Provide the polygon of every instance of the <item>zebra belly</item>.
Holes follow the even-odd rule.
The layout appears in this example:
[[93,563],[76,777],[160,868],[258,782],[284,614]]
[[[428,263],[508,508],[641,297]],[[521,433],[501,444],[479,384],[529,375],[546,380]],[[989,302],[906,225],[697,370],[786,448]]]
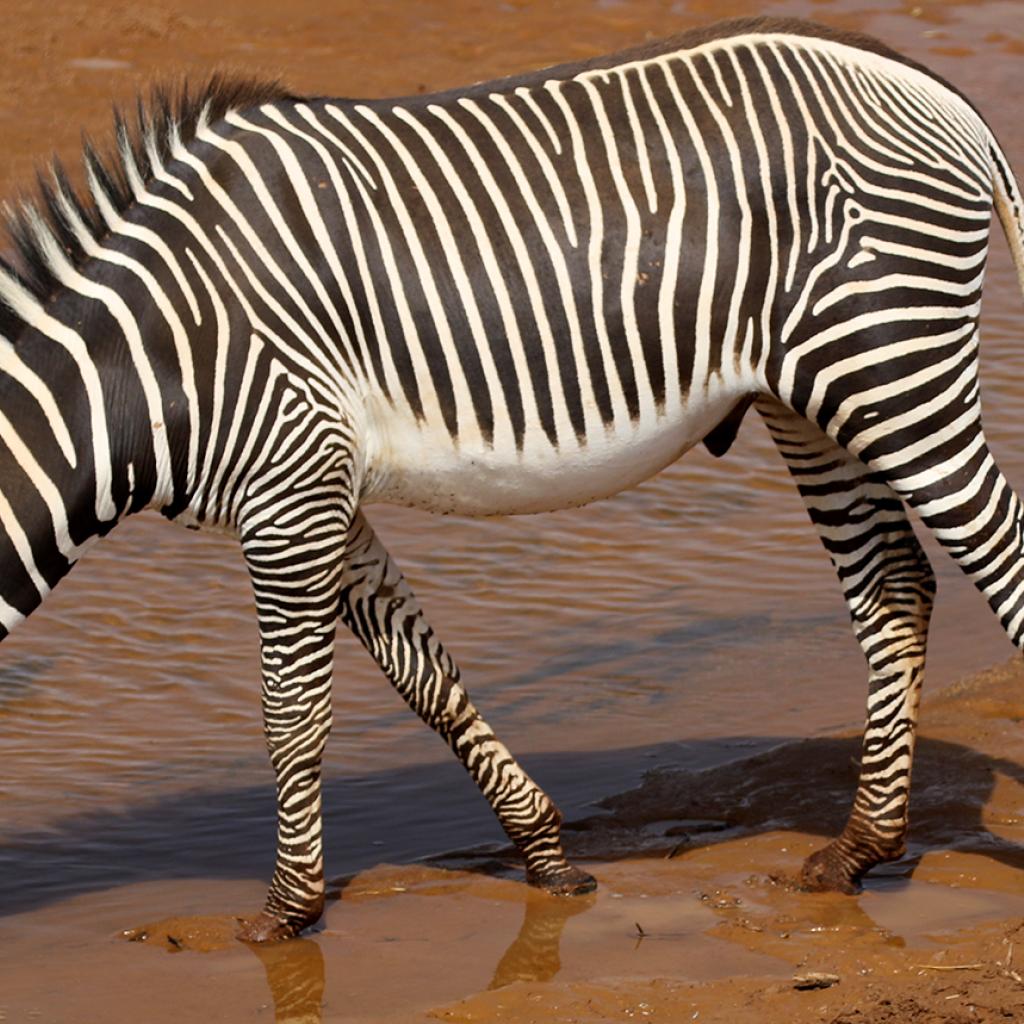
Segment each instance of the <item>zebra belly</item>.
[[364,503],[392,503],[436,512],[480,516],[536,513],[583,505],[632,487],[660,471],[702,440],[733,409],[737,395],[725,395],[690,403],[672,416],[664,414],[646,423],[627,423],[581,442],[574,437],[555,448],[541,432],[527,432],[522,449],[501,449],[483,444],[456,444],[445,430],[420,424],[389,412],[374,416],[365,466]]

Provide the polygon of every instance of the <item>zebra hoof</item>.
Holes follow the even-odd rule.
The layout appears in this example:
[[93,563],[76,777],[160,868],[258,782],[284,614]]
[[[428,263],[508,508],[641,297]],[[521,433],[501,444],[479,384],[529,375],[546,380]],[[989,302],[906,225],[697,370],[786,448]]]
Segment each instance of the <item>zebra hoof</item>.
[[252,918],[239,919],[240,924],[235,936],[240,940],[246,942],[265,944],[280,942],[296,937],[302,929],[313,924],[319,919],[320,913],[316,912],[304,920],[282,920],[262,910],[258,915]]
[[809,856],[804,862],[800,877],[800,886],[804,891],[815,892],[838,892],[853,896],[862,890],[859,880],[859,876],[852,873],[832,844],[826,847]]
[[591,875],[571,865],[567,865],[561,870],[543,873],[528,870],[526,879],[529,884],[555,895],[564,896],[577,896],[592,892],[597,889],[597,880]]

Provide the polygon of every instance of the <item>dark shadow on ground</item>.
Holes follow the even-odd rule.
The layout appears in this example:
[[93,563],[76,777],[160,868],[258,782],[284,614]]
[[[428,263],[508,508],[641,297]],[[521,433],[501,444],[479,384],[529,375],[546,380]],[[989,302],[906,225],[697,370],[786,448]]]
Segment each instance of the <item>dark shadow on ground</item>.
[[[630,855],[639,847],[661,851],[677,846],[700,845],[733,836],[779,829],[794,830],[831,838],[841,831],[848,815],[857,780],[860,751],[860,737],[822,738],[789,743],[776,749],[703,772],[653,771],[641,788],[600,801],[606,813],[569,824],[570,849],[599,851],[603,860]],[[994,834],[983,824],[983,809],[990,798],[997,772],[1024,785],[1024,766],[1011,759],[993,757],[960,744],[925,737],[920,740],[914,762],[909,843],[912,853],[902,861],[907,877],[923,853],[932,849],[951,849],[982,854],[1024,870],[1024,846]],[[673,827],[673,819],[692,823]]]

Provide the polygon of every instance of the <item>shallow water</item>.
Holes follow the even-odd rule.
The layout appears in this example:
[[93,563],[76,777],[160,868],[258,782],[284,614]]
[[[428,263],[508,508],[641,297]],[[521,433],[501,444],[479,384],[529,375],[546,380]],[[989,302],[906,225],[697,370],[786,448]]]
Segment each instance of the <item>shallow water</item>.
[[[371,508],[376,529],[403,565],[440,635],[460,660],[470,692],[493,726],[570,816],[657,764],[709,765],[792,736],[819,735],[862,719],[865,675],[833,573],[769,439],[753,415],[721,462],[700,449],[635,491],[582,510],[511,520],[439,518],[399,509]],[[248,586],[234,542],[177,531],[156,518],[141,517],[119,528],[4,646],[0,669],[0,913],[54,915],[83,925],[101,900],[140,908],[146,887],[178,879],[232,881],[262,879],[271,869],[274,828],[273,788],[259,723],[256,635]],[[81,123],[101,133],[110,97],[126,98],[147,81],[218,64],[280,73],[292,88],[313,93],[384,95],[430,90],[604,52],[730,14],[798,14],[872,32],[944,74],[976,100],[1018,168],[1024,169],[1024,133],[1015,104],[1024,45],[1024,10],[1016,0],[831,2],[566,0],[550,4],[472,2],[362,5],[228,0],[160,6],[57,2],[42,10],[21,9],[0,42],[1,195],[10,195],[52,147],[72,155]],[[328,872],[335,876],[500,837],[488,810],[441,743],[406,710],[354,640],[339,642],[334,731],[325,768]],[[996,241],[986,295],[983,329],[983,385],[989,439],[1007,477],[1024,489],[1024,448],[1017,442],[1024,411],[1024,307],[1001,239]],[[1010,649],[983,602],[939,553],[940,600],[933,626],[929,682],[934,688],[1005,656]]]

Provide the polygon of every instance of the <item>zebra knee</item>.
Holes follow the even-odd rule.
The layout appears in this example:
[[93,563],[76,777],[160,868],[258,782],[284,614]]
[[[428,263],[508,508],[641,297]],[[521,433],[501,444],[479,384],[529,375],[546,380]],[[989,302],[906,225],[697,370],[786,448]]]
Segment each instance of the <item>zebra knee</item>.
[[265,727],[265,739],[272,766],[280,781],[283,774],[307,774],[314,770],[319,778],[319,769],[331,728],[331,716],[329,711],[304,720],[267,723]]
[[857,589],[847,587],[847,598],[858,639],[873,670],[889,669],[897,662],[918,660],[924,656],[927,634],[936,591],[936,579],[928,558],[913,538],[910,544],[902,548],[888,548],[883,555],[884,560],[871,584]]

